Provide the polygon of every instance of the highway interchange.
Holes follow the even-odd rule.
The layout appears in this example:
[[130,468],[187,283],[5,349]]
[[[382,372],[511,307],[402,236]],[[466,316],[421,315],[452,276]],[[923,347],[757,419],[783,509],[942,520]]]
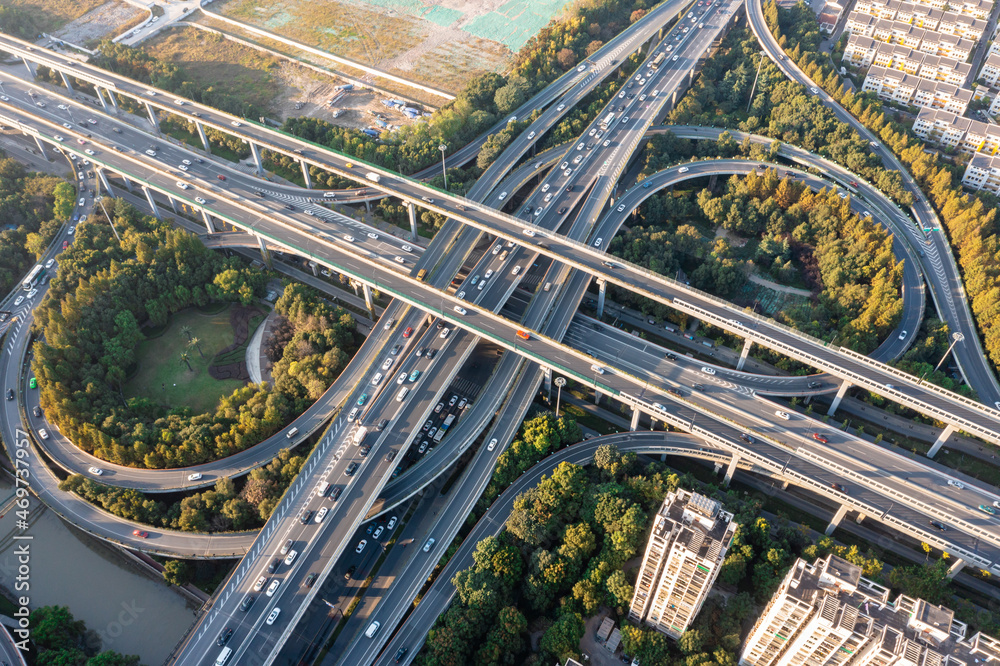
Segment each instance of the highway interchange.
[[[969,508],[977,502],[996,498],[973,487],[959,490],[934,481],[935,490],[911,507],[899,506],[889,515],[886,499],[896,495],[912,495],[908,487],[894,478],[883,478],[878,472],[890,470],[911,478],[941,479],[941,470],[895,459],[885,452],[876,465],[869,445],[837,431],[829,432],[837,448],[821,447],[810,434],[826,427],[796,415],[795,425],[774,423],[774,405],[753,398],[745,386],[744,374],[717,368],[714,375],[704,374],[701,363],[668,363],[661,357],[640,363],[642,351],[628,354],[627,362],[610,356],[610,350],[596,343],[593,334],[586,337],[589,349],[575,350],[557,343],[569,327],[567,341],[581,340],[578,324],[570,325],[578,303],[592,275],[604,275],[607,279],[619,282],[616,272],[633,271],[629,276],[646,275],[637,267],[628,267],[617,261],[612,273],[604,270],[605,256],[580,242],[601,237],[609,242],[623,218],[608,214],[598,222],[598,217],[632,151],[644,136],[663,106],[632,104],[617,119],[633,113],[631,124],[621,122],[606,138],[613,143],[613,150],[602,152],[598,146],[578,151],[571,144],[563,155],[569,159],[580,153],[584,158],[569,177],[562,166],[546,177],[528,200],[521,204],[540,230],[526,242],[524,224],[425,189],[414,188],[407,195],[412,201],[424,196],[438,199],[439,209],[519,246],[509,248],[510,258],[504,263],[491,249],[498,241],[486,244],[481,259],[470,266],[464,265],[464,254],[449,252],[444,256],[443,243],[422,254],[415,248],[409,256],[402,248],[402,241],[356,238],[347,253],[330,231],[343,221],[332,220],[323,226],[313,224],[314,217],[287,213],[270,205],[273,197],[264,197],[268,205],[256,201],[242,179],[232,177],[225,186],[210,182],[214,171],[195,162],[183,175],[165,173],[162,166],[140,156],[151,137],[123,124],[118,128],[131,133],[127,141],[121,135],[105,139],[133,150],[138,157],[121,160],[107,149],[99,153],[109,170],[132,175],[134,180],[150,184],[173,198],[195,205],[185,189],[176,187],[175,177],[182,177],[202,193],[212,193],[219,196],[201,205],[211,207],[216,217],[270,237],[269,241],[374,284],[381,290],[417,307],[389,306],[399,317],[387,335],[376,336],[364,360],[375,359],[391,344],[412,344],[409,350],[439,345],[442,350],[432,363],[404,353],[392,371],[420,369],[426,374],[404,407],[393,405],[396,383],[380,388],[364,413],[365,423],[373,423],[376,415],[396,419],[373,444],[370,454],[363,460],[344,445],[354,429],[344,419],[343,408],[286,502],[250,548],[250,554],[220,595],[186,653],[195,659],[185,663],[200,663],[214,643],[213,631],[227,615],[240,618],[239,612],[232,610],[244,597],[240,590],[252,583],[253,574],[272,556],[275,547],[292,537],[298,544],[300,535],[310,535],[276,596],[264,604],[264,597],[241,619],[241,634],[251,639],[242,642],[238,635],[234,643],[247,651],[267,651],[276,630],[288,627],[289,603],[302,610],[307,604],[295,595],[309,597],[297,590],[308,572],[315,573],[316,565],[325,560],[327,572],[342,552],[393,471],[392,461],[385,460],[384,453],[391,449],[402,455],[410,444],[408,433],[417,431],[468,357],[477,336],[544,362],[545,367],[553,367],[582,381],[592,380],[602,391],[630,400],[647,412],[655,412],[669,421],[694,425],[695,414],[706,414],[696,429],[701,434],[736,443],[744,430],[722,420],[712,420],[719,416],[747,425],[760,436],[756,453],[780,463],[790,450],[796,453],[784,466],[778,465],[786,475],[799,475],[829,489],[828,479],[844,478],[837,474],[836,464],[858,477],[857,486],[849,485],[850,501],[869,508],[869,515],[882,516],[888,522],[908,523],[911,529],[926,531],[926,515],[934,510],[955,515],[951,522],[962,526],[968,533],[948,533],[949,541],[978,561],[995,562],[997,539],[991,524]],[[547,334],[535,335],[528,341],[518,341],[514,333],[517,326],[496,315],[533,268],[546,264],[545,274],[532,276],[531,283],[537,286],[548,281],[557,286],[550,292],[538,291],[524,313],[524,327]],[[346,484],[344,494],[332,505],[331,513],[319,527],[295,523],[303,499],[308,507],[331,506],[312,492],[319,479],[339,479],[348,465],[358,461],[362,466]],[[516,396],[533,395],[540,378],[538,368],[526,367],[514,355],[505,353],[494,372],[494,377],[519,377],[529,390]],[[950,409],[966,409],[960,418],[978,419],[988,431],[992,412],[931,392],[920,392],[921,386],[905,387],[913,392],[909,399],[936,400]],[[692,71],[684,66],[666,67],[635,91],[648,96],[652,90],[675,90]],[[483,485],[502,446],[489,453],[483,446],[467,474],[470,491],[459,494],[466,500],[480,495],[470,490]],[[515,433],[520,420],[516,417],[526,406],[522,398],[503,410],[487,437],[495,437],[498,433],[505,444]],[[360,376],[365,373],[359,361],[354,383],[345,381],[336,401],[332,397],[328,404],[335,411],[339,405],[351,405],[363,385]],[[685,39],[676,52],[687,60],[687,53],[702,54],[715,36],[699,31],[690,32],[694,39]],[[403,264],[407,267],[424,265],[436,268],[429,284],[421,284],[397,267],[396,255],[413,264]],[[437,311],[438,318],[472,331],[470,333],[456,331],[443,342],[438,329],[419,310]],[[689,386],[700,381],[711,383],[699,396],[688,395],[681,401],[666,393],[667,388]],[[662,280],[654,280],[670,300],[699,299],[698,295]],[[155,159],[176,164],[191,152],[168,147],[160,140]],[[38,125],[37,110],[28,108],[36,116],[7,105],[3,110],[26,127]],[[735,330],[750,336],[765,326],[770,343],[782,330],[761,320],[753,331],[740,321]],[[372,663],[378,641],[356,643],[361,661],[343,663]],[[499,404],[512,381],[483,391],[481,400]],[[569,216],[557,212],[564,206],[570,211],[580,210],[565,240],[555,232]],[[263,631],[262,621],[280,601],[285,611],[274,625],[277,629]],[[493,269],[499,275],[485,290],[476,289],[472,295],[473,279]],[[678,168],[658,174],[657,188],[683,179]],[[886,371],[856,358],[853,367],[866,376]],[[413,557],[410,565],[415,571],[434,563],[434,557]],[[588,367],[594,363],[587,350],[603,362],[604,373],[594,373]],[[888,341],[887,359],[897,355],[906,346]],[[455,273],[464,273],[453,293],[443,293]],[[484,220],[472,220],[458,211],[486,212]],[[404,325],[416,329],[409,343],[400,336]],[[642,192],[627,203],[625,214],[640,203]],[[409,601],[387,605],[387,612],[408,607]],[[563,261],[563,265],[539,261],[539,254]],[[479,234],[467,234],[464,243],[471,245],[479,240]],[[801,336],[788,333],[788,345],[801,343]],[[8,426],[20,421],[17,414],[5,414]],[[456,429],[452,441],[470,441],[476,436],[459,436]],[[546,189],[564,193],[545,202]],[[469,314],[457,316],[450,311],[457,306],[466,308]],[[344,168],[343,159],[338,167],[322,158],[331,171]],[[715,315],[732,318],[723,304]],[[378,274],[367,275],[373,262],[379,262]],[[471,198],[487,198],[489,191],[477,191]],[[244,221],[249,210],[257,217],[251,224]],[[318,234],[326,242],[301,237],[308,234]],[[754,165],[727,165],[730,168],[753,169]],[[17,385],[19,364],[11,363]],[[298,218],[293,225],[275,218]],[[519,139],[535,132],[534,123]],[[326,461],[328,464],[319,464],[325,453],[333,454]],[[574,184],[574,192],[564,192],[567,183]],[[825,458],[824,465],[818,465],[811,458]],[[511,267],[517,265],[525,270],[514,274]],[[418,580],[418,570],[406,579]],[[699,300],[702,305],[715,303],[708,299]],[[577,271],[570,277],[567,264]],[[829,391],[833,386],[826,384],[820,390]],[[398,179],[401,188],[410,182]],[[470,230],[456,231],[456,238]],[[658,410],[653,399],[666,408]],[[457,424],[472,423],[464,417]],[[708,166],[702,175],[714,172]],[[440,539],[438,547],[451,539]],[[102,115],[100,124],[110,122]],[[838,356],[836,363],[848,362]],[[836,459],[831,470],[829,458]],[[587,192],[601,194],[584,197]],[[362,253],[356,247],[365,244]],[[666,292],[666,287],[680,291]],[[744,319],[757,319],[739,314]],[[724,167],[716,172],[727,173]],[[532,211],[542,209],[537,216]]]

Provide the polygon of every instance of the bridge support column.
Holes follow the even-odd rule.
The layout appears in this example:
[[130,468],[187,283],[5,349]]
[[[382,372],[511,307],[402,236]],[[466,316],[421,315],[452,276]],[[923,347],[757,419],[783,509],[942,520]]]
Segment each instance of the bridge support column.
[[371,288],[368,284],[364,284],[363,289],[364,297],[366,306],[373,320],[375,319],[373,297]]
[[303,159],[300,163],[301,168],[306,188],[308,189],[312,189],[312,183],[310,174],[309,170],[309,166]]
[[168,197],[169,200],[173,211],[175,214],[179,214],[179,212],[177,202],[173,197]]
[[724,486],[728,487],[736,471],[740,461],[739,455],[734,453],[726,470],[723,482]]
[[601,319],[603,316],[605,302],[607,282],[602,279],[597,281],[599,288],[597,311],[597,318]]
[[318,264],[314,261],[309,261],[308,264],[315,278],[319,276],[319,271]]
[[747,338],[745,341],[741,354],[740,358],[737,365],[737,370],[742,370],[744,366],[746,360],[753,343],[751,339]]
[[155,109],[148,102],[144,102],[150,121],[154,128],[159,131],[158,121],[156,115]]
[[595,388],[595,405],[599,405],[602,394],[600,390]]
[[108,89],[106,93],[109,100],[116,113],[118,110],[118,103],[115,96],[114,92],[112,90]]
[[103,169],[98,169],[97,173],[99,180],[108,196],[113,196],[111,188],[110,183]]
[[37,146],[42,156],[49,162],[49,158],[45,149],[45,144],[41,140],[41,139],[36,136],[34,138]]
[[250,147],[252,155],[254,160],[258,175],[263,175],[264,171],[259,147],[254,142],[249,142]]
[[196,122],[196,127],[200,138],[203,144],[203,148],[207,153],[211,153],[211,152],[207,136],[205,133],[203,124],[200,122]]
[[30,62],[26,59],[22,57],[22,61],[26,67],[31,79],[35,79],[35,73],[31,66]]
[[[104,97],[104,95],[99,87],[95,86],[94,89],[103,108],[106,112],[109,111],[107,102]],[[110,95],[110,91],[108,94]]]
[[133,190],[131,182],[127,176],[122,175],[121,177],[128,191],[131,193]]
[[210,214],[204,209],[202,209],[202,216],[206,226],[207,232],[211,234],[216,232],[214,225],[213,220]]
[[827,527],[824,534],[828,536],[833,533],[847,513],[848,509],[847,505],[842,504],[839,508]]
[[553,374],[551,368],[545,368],[544,373],[544,389],[547,394],[547,400],[551,403],[552,395],[552,384]]
[[630,431],[636,431],[638,427],[640,418],[642,412],[638,408],[634,408],[632,414],[630,427]]
[[927,454],[928,458],[933,458],[950,436],[956,430],[955,426],[949,424],[940,434]]
[[851,382],[844,380],[839,388],[837,393],[828,410],[827,414],[832,416],[835,412],[847,391],[851,386]]
[[411,202],[405,202],[408,213],[411,230],[411,241],[416,241],[418,237],[417,228],[417,223],[415,211],[415,205]]
[[272,256],[266,245],[265,241],[263,237],[258,235],[257,238],[263,261],[269,269],[273,268]]
[[63,82],[66,87],[70,92],[70,93],[75,92],[71,84],[69,79],[66,74],[60,71],[60,76]]
[[957,558],[950,567],[946,576],[950,579],[954,578],[966,565],[965,560],[961,558]]
[[142,188],[144,192],[153,214],[158,220],[160,217],[157,207],[153,198],[153,194],[151,190],[147,187],[143,186]]

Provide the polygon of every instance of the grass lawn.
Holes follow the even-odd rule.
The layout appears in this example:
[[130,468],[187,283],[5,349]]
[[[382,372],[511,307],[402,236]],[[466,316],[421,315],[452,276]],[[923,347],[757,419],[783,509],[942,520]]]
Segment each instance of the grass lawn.
[[[229,320],[230,306],[216,314],[205,314],[192,307],[174,315],[161,335],[141,342],[135,354],[139,365],[136,375],[125,385],[126,396],[144,396],[170,407],[186,406],[198,413],[213,412],[219,399],[244,385],[239,380],[216,380],[209,375],[208,368],[213,357],[235,340]],[[192,337],[199,339],[204,358],[196,349],[187,349],[188,338],[182,331],[184,326],[190,327]],[[190,363],[193,370],[189,370],[179,356],[188,350]]]
[[88,12],[104,4],[104,0],[8,0],[4,5],[16,7],[32,13],[38,22],[39,28],[47,32],[53,32],[68,23],[79,18]]

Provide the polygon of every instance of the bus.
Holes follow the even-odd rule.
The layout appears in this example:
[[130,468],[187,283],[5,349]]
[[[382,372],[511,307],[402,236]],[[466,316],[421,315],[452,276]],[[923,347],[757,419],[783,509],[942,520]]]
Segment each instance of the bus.
[[425,269],[420,269],[420,270],[417,275],[417,280],[419,281],[423,281],[427,274],[427,270]]
[[456,416],[453,414],[449,414],[439,429],[439,433],[443,433],[447,431],[450,426],[455,420]]
[[29,291],[37,285],[40,278],[44,275],[45,271],[43,265],[39,264],[32,268],[32,269],[23,281],[22,286],[25,291]]
[[446,432],[444,428],[443,428],[438,430],[438,431],[434,436],[433,441],[436,443],[440,443],[442,439]]
[[660,65],[664,62],[665,58],[665,54],[661,52],[656,57],[651,64],[652,69],[658,69]]
[[614,113],[612,112],[605,117],[601,120],[600,125],[601,129],[606,131],[610,126],[614,119]]

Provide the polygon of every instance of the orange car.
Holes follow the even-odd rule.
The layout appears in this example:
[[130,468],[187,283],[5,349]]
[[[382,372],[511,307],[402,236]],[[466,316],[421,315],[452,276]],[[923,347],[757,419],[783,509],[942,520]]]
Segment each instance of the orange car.
[[516,330],[516,335],[520,338],[525,340],[529,340],[530,338],[530,334],[522,330]]

